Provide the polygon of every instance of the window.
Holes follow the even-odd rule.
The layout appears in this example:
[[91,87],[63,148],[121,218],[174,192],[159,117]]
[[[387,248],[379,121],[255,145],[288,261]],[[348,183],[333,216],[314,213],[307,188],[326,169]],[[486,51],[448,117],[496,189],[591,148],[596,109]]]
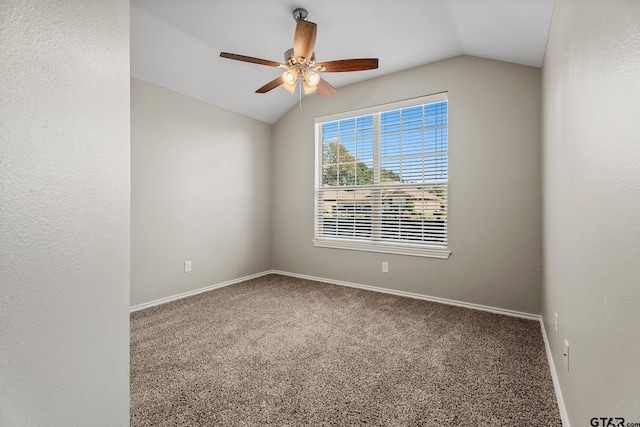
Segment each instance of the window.
[[314,246],[447,258],[449,254],[447,242],[448,146],[448,95],[444,93],[398,103],[316,119],[316,197]]

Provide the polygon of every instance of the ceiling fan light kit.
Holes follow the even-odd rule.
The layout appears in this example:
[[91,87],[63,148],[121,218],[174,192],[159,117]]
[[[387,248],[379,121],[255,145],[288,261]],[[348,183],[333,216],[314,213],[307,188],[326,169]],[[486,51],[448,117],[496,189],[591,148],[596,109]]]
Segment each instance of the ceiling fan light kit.
[[310,94],[317,90],[322,96],[329,97],[336,95],[336,90],[326,80],[322,79],[318,73],[325,72],[341,72],[369,70],[378,68],[378,58],[370,58],[352,59],[332,61],[316,64],[314,51],[317,29],[317,25],[306,20],[308,13],[304,8],[298,8],[293,11],[293,15],[296,25],[293,48],[285,51],[285,64],[267,60],[224,52],[219,55],[224,58],[286,69],[279,78],[275,79],[257,90],[256,93],[265,93],[280,86],[294,94],[299,79],[305,94]]
[[283,73],[281,78],[282,78],[283,83],[282,84],[285,89],[292,93],[294,93],[296,88],[297,82],[298,77],[290,70],[288,70]]
[[318,84],[320,78],[318,74],[315,72],[311,70],[307,70],[304,74],[304,78],[310,85],[315,86]]
[[306,94],[310,94],[316,91],[317,87],[309,84],[305,81],[302,82],[304,93]]

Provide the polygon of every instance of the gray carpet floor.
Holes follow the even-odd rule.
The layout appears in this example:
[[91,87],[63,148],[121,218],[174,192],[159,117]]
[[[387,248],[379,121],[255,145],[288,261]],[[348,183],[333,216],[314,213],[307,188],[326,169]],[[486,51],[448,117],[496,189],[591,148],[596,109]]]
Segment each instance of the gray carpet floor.
[[308,426],[379,425],[394,426],[561,426],[539,322],[413,299],[277,275],[268,275],[131,314],[131,426],[211,426],[234,425],[257,426]]

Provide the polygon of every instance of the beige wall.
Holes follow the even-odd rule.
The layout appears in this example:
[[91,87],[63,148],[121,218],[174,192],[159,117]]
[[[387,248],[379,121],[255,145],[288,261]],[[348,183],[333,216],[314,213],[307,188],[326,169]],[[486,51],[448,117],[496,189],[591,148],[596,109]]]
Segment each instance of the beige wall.
[[[632,0],[557,0],[543,66],[543,212],[544,232],[543,261],[544,267],[542,312],[569,417],[573,426],[587,426],[592,417],[625,417],[627,422],[640,422],[640,77],[640,3]],[[566,372],[562,356],[564,338],[570,342],[570,371]],[[554,312],[559,314],[559,338],[554,335]]]
[[[131,165],[132,171],[131,304],[136,305],[179,294],[268,270],[271,264],[271,195],[270,191],[271,163],[271,126],[266,124],[132,78],[131,89]],[[192,260],[192,272],[184,273],[183,262]]]
[[[473,57],[463,56],[375,79],[340,89],[337,96],[328,101],[317,95],[304,98],[302,111],[296,106],[273,126],[273,268],[290,272],[358,283],[531,313],[540,313],[541,252],[540,171],[540,69]],[[313,247],[314,169],[314,121],[315,117],[436,93],[448,90],[450,126],[449,245],[453,255],[447,260]],[[389,273],[381,273],[381,261],[389,261]]]
[[129,1],[88,2],[79,0],[32,1],[4,0],[0,4],[0,426],[126,426],[129,422],[129,222]]

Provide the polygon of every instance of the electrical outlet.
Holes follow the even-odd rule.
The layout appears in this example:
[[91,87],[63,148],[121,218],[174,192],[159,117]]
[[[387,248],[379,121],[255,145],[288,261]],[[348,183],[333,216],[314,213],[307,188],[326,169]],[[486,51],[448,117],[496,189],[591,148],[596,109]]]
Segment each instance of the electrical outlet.
[[566,370],[569,371],[570,369],[569,359],[570,353],[570,347],[568,342],[565,338],[564,343],[564,353],[563,353]]
[[389,271],[389,267],[388,262],[382,262],[382,271],[383,273],[387,273]]
[[192,268],[192,262],[190,261],[185,261],[184,264],[184,273],[191,272]]
[[558,337],[559,335],[559,331],[558,327],[559,321],[559,317],[557,313],[555,313],[555,337]]

